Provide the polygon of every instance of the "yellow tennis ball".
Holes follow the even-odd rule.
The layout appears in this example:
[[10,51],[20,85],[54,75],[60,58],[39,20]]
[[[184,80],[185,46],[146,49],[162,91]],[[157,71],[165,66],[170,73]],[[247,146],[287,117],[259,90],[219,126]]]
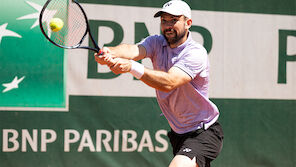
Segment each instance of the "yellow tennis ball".
[[63,27],[64,23],[60,18],[53,18],[50,20],[50,24],[49,25],[51,30],[54,32],[60,31]]

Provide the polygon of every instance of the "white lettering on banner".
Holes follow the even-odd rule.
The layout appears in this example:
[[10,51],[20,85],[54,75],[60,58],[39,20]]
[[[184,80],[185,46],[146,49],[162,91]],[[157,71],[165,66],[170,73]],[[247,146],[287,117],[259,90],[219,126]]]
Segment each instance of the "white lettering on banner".
[[[104,150],[107,152],[135,152],[133,151],[142,152],[145,148],[150,152],[163,152],[167,151],[168,147],[168,141],[164,138],[167,134],[167,130],[159,130],[155,132],[154,138],[151,138],[151,132],[148,130],[144,130],[142,136],[139,136],[135,130],[114,130],[113,134],[107,130],[96,130],[94,135],[92,136],[89,130],[83,130],[82,136],[79,131],[72,129],[64,129],[64,152],[68,152],[72,151],[83,152],[87,151],[94,152],[101,152]],[[23,129],[19,131],[14,129],[2,129],[2,152],[14,152],[18,151],[25,152],[31,151],[36,152],[46,152],[49,144],[53,145],[56,140],[58,136],[57,132],[51,129],[40,129],[42,130],[33,129],[31,132],[27,129]],[[113,149],[111,146],[113,143]],[[38,143],[40,140],[40,144]]]
[[146,147],[148,148],[150,152],[154,152],[154,150],[151,138],[148,130],[145,130],[143,134],[143,136],[141,140],[138,148],[138,152],[141,152],[145,146]]
[[[16,130],[12,129],[3,129],[2,132],[3,135],[2,140],[2,152],[14,152],[18,150],[20,144],[18,140],[19,134],[20,133]],[[26,152],[28,151],[27,146],[27,142],[28,142],[33,152],[37,152],[38,150],[38,130],[34,129],[33,128],[33,133],[32,137],[27,129],[22,129],[20,135],[21,133],[21,144],[22,144],[21,148],[21,152]],[[40,147],[41,145],[40,151],[42,152],[46,152],[47,150],[47,144],[52,143],[57,140],[57,135],[55,131],[50,129],[42,129],[41,132],[41,142]]]
[[[122,133],[122,152],[132,152],[136,150],[137,146],[137,142],[135,140],[137,137],[137,133],[135,131],[131,130],[124,130]],[[132,145],[130,146],[132,147],[128,147],[128,144]]]
[[[70,150],[70,144],[75,143],[79,140],[80,136],[79,132],[75,130],[65,130],[64,133],[64,150],[65,152],[69,152]],[[70,134],[71,135],[75,136],[72,138],[70,138]]]
[[[46,152],[47,150],[47,145],[48,143],[52,143],[56,140],[57,136],[56,132],[54,130],[48,129],[42,129],[41,132],[41,152]],[[47,139],[47,135],[50,135],[49,139],[48,137]]]
[[165,139],[161,137],[161,135],[165,135],[165,136],[167,135],[167,131],[165,130],[160,130],[156,132],[155,137],[156,141],[157,141],[164,147],[160,147],[156,146],[155,149],[156,152],[165,152],[168,148],[168,143]]
[[114,137],[113,148],[113,152],[119,152],[119,139],[120,131],[119,130],[115,130],[114,133]]
[[35,128],[33,131],[33,136],[32,138],[28,130],[27,129],[23,129],[22,132],[22,147],[21,145],[22,149],[21,150],[22,152],[26,152],[27,150],[27,145],[26,143],[28,142],[30,146],[31,147],[33,152],[37,152],[38,148],[38,140],[37,138],[38,132]]
[[[97,152],[101,152],[102,150],[102,146],[101,144],[102,142],[107,152],[111,152],[112,151],[111,147],[109,143],[111,141],[112,137],[112,136],[111,132],[110,132],[106,130],[97,130],[97,134],[96,132],[97,138],[97,149],[96,147]],[[103,133],[106,137],[103,139],[102,140]]]
[[[19,146],[19,142],[17,140],[18,136],[18,132],[16,130],[12,129],[3,129],[2,134],[3,134],[2,143],[2,152],[16,152],[14,151],[18,150]],[[12,147],[9,147],[9,143],[13,144],[12,145]],[[13,136],[9,137],[9,135],[10,134]]]
[[80,144],[78,148],[78,152],[82,152],[84,147],[88,147],[91,152],[94,152],[95,150],[94,145],[90,136],[90,134],[88,130],[84,130]]
[[[71,144],[75,144],[79,143],[79,147],[78,147],[77,151],[80,152],[84,151],[84,148],[88,148],[89,151],[94,152],[102,152],[104,147],[106,152],[118,152],[120,148],[120,130],[114,130],[113,137],[111,132],[107,130],[96,130],[96,146],[92,143],[94,143],[88,130],[84,130],[81,140],[78,130],[69,129],[65,130],[65,131],[65,135],[64,142],[65,144],[64,151],[68,153],[71,149]],[[138,135],[136,131],[132,130],[122,130],[121,141],[122,139],[121,152],[131,152],[135,151],[142,152],[146,148],[151,152],[163,152],[167,151],[168,147],[168,142],[162,137],[167,135],[167,130],[158,130],[155,135],[155,141],[163,147],[155,146],[155,149],[151,137],[150,132],[147,130],[144,131],[139,144],[138,144],[137,140]],[[113,138],[113,151],[111,146],[112,140]],[[75,137],[70,138],[71,135]]]

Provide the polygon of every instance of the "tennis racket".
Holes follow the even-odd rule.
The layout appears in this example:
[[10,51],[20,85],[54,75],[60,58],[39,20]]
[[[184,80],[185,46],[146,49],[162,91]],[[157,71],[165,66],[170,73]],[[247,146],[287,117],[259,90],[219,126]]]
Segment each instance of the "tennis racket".
[[[75,0],[47,0],[42,9],[40,13],[39,22],[40,27],[43,34],[50,42],[59,47],[69,49],[75,49],[79,48],[91,50],[97,53],[101,53],[100,49],[93,37],[91,33],[87,17],[85,12],[80,4]],[[54,18],[59,18],[64,21],[64,25],[60,31],[55,32],[51,30],[50,25],[50,21]],[[93,47],[86,46],[82,46],[82,42],[86,39],[87,33],[92,42]]]

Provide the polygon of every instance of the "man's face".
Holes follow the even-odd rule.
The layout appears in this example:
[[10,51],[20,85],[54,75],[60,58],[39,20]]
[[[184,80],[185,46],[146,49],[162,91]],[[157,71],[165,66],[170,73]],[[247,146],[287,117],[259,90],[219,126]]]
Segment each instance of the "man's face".
[[187,19],[183,16],[177,16],[171,15],[167,13],[163,13],[161,16],[161,29],[162,33],[170,45],[178,43],[180,40],[184,39],[183,37],[187,34],[188,26],[186,26],[186,23]]

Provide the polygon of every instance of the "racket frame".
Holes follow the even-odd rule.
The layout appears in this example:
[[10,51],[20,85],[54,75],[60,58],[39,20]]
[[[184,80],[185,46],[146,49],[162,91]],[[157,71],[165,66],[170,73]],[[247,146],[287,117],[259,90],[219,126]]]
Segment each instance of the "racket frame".
[[[44,29],[42,23],[43,14],[46,8],[51,1],[54,1],[52,0],[47,0],[47,1],[44,5],[40,13],[39,20],[39,25],[42,33],[46,38],[48,40],[53,44],[61,48],[72,49],[79,49],[79,48],[91,50],[98,53],[100,52],[100,49],[97,43],[94,39],[91,33],[89,24],[88,19],[84,10],[80,4],[75,0],[69,0],[76,4],[80,9],[85,19],[86,25],[86,30],[82,38],[79,43],[73,46],[64,46],[56,43],[52,40],[49,38]],[[89,37],[91,40],[95,48],[94,48],[87,46],[81,46],[82,43],[87,35],[88,32]],[[48,31],[50,31],[49,29]]]

